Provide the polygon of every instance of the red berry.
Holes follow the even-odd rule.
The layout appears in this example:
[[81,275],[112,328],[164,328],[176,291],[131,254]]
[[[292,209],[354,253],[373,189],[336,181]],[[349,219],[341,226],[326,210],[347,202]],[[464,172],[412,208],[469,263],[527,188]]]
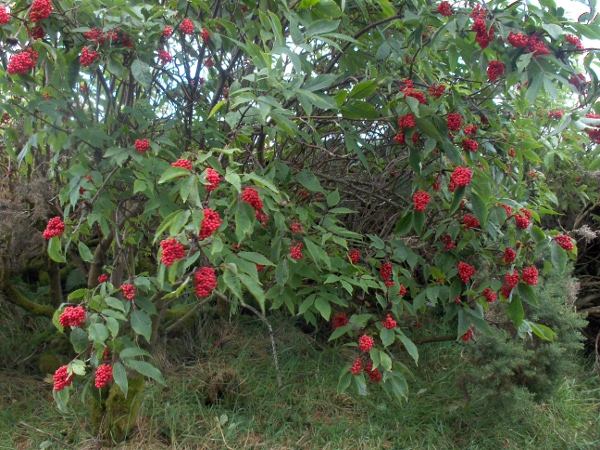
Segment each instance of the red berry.
[[290,254],[291,258],[298,260],[304,259],[303,258],[302,249],[303,247],[303,243],[299,242],[291,247],[290,248]]
[[31,6],[30,13],[30,20],[33,22],[38,22],[47,18],[52,13],[53,7],[50,0],[34,0]]
[[438,6],[437,11],[440,14],[447,17],[454,15],[453,14],[452,10],[451,12],[451,7],[450,3],[446,1],[442,1]]
[[42,26],[35,26],[37,27],[33,27],[29,30],[28,31],[28,35],[31,39],[35,40],[44,38],[46,36],[46,32]]
[[370,381],[377,383],[381,381],[382,380],[382,376],[379,370],[377,369],[372,370],[373,363],[371,362],[365,366],[364,371],[368,374]]
[[554,238],[557,244],[567,251],[569,251],[573,250],[574,246],[571,238],[567,235],[559,235]]
[[420,191],[416,192],[413,196],[414,207],[416,211],[424,211],[429,203],[431,199],[430,194],[429,194],[425,191]]
[[491,61],[490,60],[487,70],[488,78],[490,82],[494,82],[498,77],[504,74],[505,69],[505,65],[499,61],[495,60]]
[[414,117],[413,114],[409,113],[398,119],[398,124],[400,128],[413,128],[416,126],[416,122]]
[[465,214],[464,216],[463,214],[463,220],[464,226],[462,227],[466,230],[474,228],[479,228],[480,224],[477,218],[475,217],[470,216],[469,214]]
[[192,164],[189,160],[180,158],[175,162],[171,163],[171,166],[176,167],[185,168],[183,169],[191,170]]
[[465,342],[467,342],[471,340],[472,336],[472,331],[469,329],[465,334],[461,336],[461,339]]
[[264,206],[262,201],[259,196],[257,190],[251,187],[246,187],[242,193],[242,200],[248,203],[256,210],[261,210]]
[[58,368],[53,376],[54,384],[54,391],[60,391],[66,387],[71,385],[74,375],[74,374],[68,375],[68,367],[65,365]]
[[179,241],[174,238],[169,238],[169,239],[161,241],[160,245],[163,250],[161,260],[167,267],[172,265],[176,261],[181,259],[185,257],[185,249]]
[[507,39],[508,43],[512,46],[516,48],[526,47],[528,41],[528,37],[522,33],[515,34],[512,30]]
[[442,244],[444,244],[446,250],[447,249],[451,249],[456,248],[456,245],[454,243],[450,234],[446,234],[442,236],[441,239]]
[[421,92],[417,91],[413,89],[403,89],[405,99],[407,97],[411,97],[416,99],[422,104],[426,104],[426,100],[425,95]]
[[363,359],[359,358],[355,360],[353,364],[349,369],[352,374],[352,375],[356,375],[362,372],[362,360]]
[[390,279],[392,275],[392,264],[388,263],[384,263],[380,268],[380,275],[384,282],[388,282]]
[[171,26],[166,26],[164,30],[162,32],[162,36],[168,39],[169,38],[172,36],[173,31]]
[[303,225],[300,223],[293,221],[292,222],[290,228],[292,232],[298,234],[302,233],[303,229]]
[[464,128],[465,135],[475,135],[477,131],[478,127],[473,125],[469,125]]
[[158,50],[158,55],[160,60],[163,65],[170,63],[173,59],[172,57],[167,50],[163,49],[159,49],[161,50]]
[[491,303],[495,302],[497,297],[497,294],[491,290],[492,289],[488,287],[482,293],[485,298],[486,302]]
[[471,139],[464,139],[462,142],[462,146],[464,150],[470,151],[473,152],[477,151],[478,147],[478,143],[475,141]]
[[103,283],[107,281],[108,281],[108,276],[106,274],[102,274],[97,278],[98,282],[99,283]]
[[518,272],[514,269],[512,276],[509,272],[505,275],[506,285],[508,288],[512,290],[513,288],[517,286],[520,277]]
[[121,287],[121,291],[122,289],[125,298],[131,301],[135,298],[135,293],[136,287],[132,284],[122,284]]
[[470,279],[476,272],[475,268],[463,262],[460,262],[458,266],[458,270],[459,276],[463,282],[467,283],[471,280]]
[[360,258],[360,253],[358,250],[354,249],[348,255],[352,263],[352,264],[356,264],[359,262]]
[[213,56],[209,56],[204,62],[205,67],[209,68],[214,66],[214,63],[212,57]]
[[447,117],[447,126],[450,131],[458,131],[461,129],[462,125],[462,118],[460,114],[454,113],[450,113]]
[[140,153],[144,153],[150,149],[150,144],[148,140],[149,139],[144,138],[142,139],[137,139],[134,144],[135,150],[139,152]]
[[215,190],[218,186],[220,183],[220,175],[215,170],[211,168],[207,168],[206,171],[206,180],[210,183],[209,185],[205,185],[205,189],[210,192]]
[[461,166],[457,166],[454,170],[451,176],[451,181],[457,186],[464,187],[468,185],[471,181],[472,177],[472,171],[469,169]]
[[38,55],[32,50],[28,50],[11,56],[7,70],[8,74],[24,74],[28,71],[36,66],[37,59]]
[[193,23],[190,19],[186,18],[184,19],[183,19],[179,27],[179,28],[183,33],[187,35],[191,34],[194,30],[194,25]]
[[346,313],[341,312],[340,314],[332,319],[333,323],[333,329],[336,329],[349,323],[349,322],[345,314]]
[[206,208],[203,210],[204,216],[201,225],[201,229],[198,237],[201,240],[205,239],[209,237],[221,226],[222,220],[219,215],[217,211],[214,211],[210,208]]
[[397,326],[397,322],[393,319],[392,318],[390,314],[388,314],[386,320],[382,322],[382,325],[384,328],[391,329],[395,328]]
[[549,112],[548,117],[549,118],[561,119],[562,118],[564,114],[564,110],[555,110],[557,111],[553,111]]
[[550,55],[551,53],[544,42],[540,41],[537,35],[533,35],[528,38],[527,49],[535,55],[532,56],[536,57],[542,55]]
[[527,215],[519,211],[519,213],[515,215],[515,220],[517,227],[521,229],[525,229],[529,227],[531,223],[526,216]]
[[566,38],[567,42],[570,44],[574,45],[576,50],[577,49],[580,50],[584,48],[583,45],[578,37],[571,35],[567,35]]
[[516,257],[516,252],[509,247],[506,247],[502,259],[506,264],[510,264],[515,261]]
[[536,285],[538,282],[539,273],[537,269],[533,266],[531,266],[524,269],[523,270],[521,278],[523,281],[529,285]]
[[95,375],[95,387],[100,389],[106,386],[113,378],[113,369],[111,365],[107,364],[101,364],[97,369]]
[[99,56],[99,54],[97,51],[93,50],[90,51],[86,45],[82,49],[81,55],[79,60],[81,64],[83,67],[87,67],[91,65]]
[[57,236],[62,235],[65,229],[65,225],[60,217],[55,217],[50,219],[46,228],[43,234],[43,238],[47,240],[51,239],[53,237]]
[[64,327],[82,327],[85,323],[87,317],[85,309],[80,306],[75,307],[66,307],[62,314],[60,315],[59,319],[59,323]]
[[205,28],[203,28],[201,34],[201,38],[205,44],[208,43],[210,39],[210,35],[207,29]]
[[512,289],[510,286],[504,285],[506,286],[502,286],[501,291],[501,296],[507,299],[510,297],[510,292],[511,294]]
[[363,351],[368,352],[373,347],[375,342],[373,338],[367,335],[364,335],[359,338],[359,348]]
[[446,89],[446,85],[438,85],[434,83],[434,84],[429,87],[428,90],[429,94],[434,97],[439,99],[444,93]]
[[404,296],[405,295],[407,291],[403,284],[401,284],[399,290],[399,294],[400,296]]
[[202,267],[195,272],[194,279],[195,292],[197,297],[202,298],[208,297],[217,286],[218,286],[215,271],[213,267]]
[[10,16],[5,6],[0,6],[0,25],[4,25],[9,23],[10,21]]
[[266,226],[267,225],[267,221],[269,218],[268,216],[260,211],[256,210],[258,211],[255,211],[255,218],[260,222],[262,226]]

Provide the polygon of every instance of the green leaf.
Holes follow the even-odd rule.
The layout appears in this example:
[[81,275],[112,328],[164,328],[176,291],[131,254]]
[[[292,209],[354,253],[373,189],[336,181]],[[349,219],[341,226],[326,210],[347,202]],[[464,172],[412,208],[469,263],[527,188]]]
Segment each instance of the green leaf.
[[386,347],[390,345],[394,342],[395,338],[395,332],[392,330],[385,328],[383,328],[380,332],[380,337],[385,348]]
[[227,172],[225,176],[225,181],[229,182],[236,190],[239,194],[240,193],[242,192],[241,185],[242,187],[241,180],[238,174],[234,172],[232,172],[230,167],[227,167]]
[[543,162],[533,150],[526,148],[522,148],[521,151],[522,155],[531,161],[537,163],[541,163]]
[[486,201],[473,190],[471,193],[471,205],[474,213],[477,219],[479,220],[481,228],[484,228],[487,220],[487,214],[488,214]]
[[149,65],[145,63],[138,59],[136,59],[131,66],[131,71],[134,78],[142,85],[147,88],[151,86],[152,80],[151,69]]
[[169,167],[163,174],[157,184],[162,184],[173,179],[192,175],[190,171],[184,168],[180,167]]
[[413,223],[415,231],[418,235],[421,235],[422,233],[425,222],[426,217],[424,212],[422,211],[415,211],[413,214]]
[[340,201],[340,195],[338,190],[337,189],[329,194],[328,193],[327,199],[327,203],[329,207],[333,207],[337,205]]
[[400,236],[404,235],[410,231],[413,225],[413,212],[407,212],[397,223],[395,229],[395,233]]
[[214,107],[213,107],[208,116],[207,119],[209,119],[216,113],[226,104],[228,103],[228,100],[227,99],[219,101]]
[[380,364],[383,369],[389,372],[392,368],[392,361],[390,357],[386,352],[380,351]]
[[544,340],[552,342],[554,340],[555,334],[550,328],[544,325],[531,322],[530,321],[530,326],[531,326],[534,334],[540,338]]
[[534,225],[530,228],[529,232],[532,238],[536,244],[539,244],[545,241],[546,241],[546,236],[543,230],[539,227]]
[[235,273],[230,269],[226,269],[223,274],[223,280],[225,284],[232,293],[238,298],[243,301],[243,297],[241,284],[239,279]]
[[523,322],[524,316],[524,312],[522,304],[520,298],[517,296],[513,296],[512,300],[508,307],[508,315],[513,322],[515,328],[519,328]]
[[532,287],[529,285],[521,282],[517,287],[517,291],[522,299],[529,304],[535,307],[539,307],[539,303]]
[[49,240],[48,245],[48,253],[51,259],[56,262],[66,262],[66,259],[62,252],[62,244],[59,236],[54,236]]
[[324,191],[322,187],[316,176],[308,170],[304,169],[298,173],[298,182],[309,190],[313,192],[319,192]]
[[311,240],[307,237],[305,237],[304,240],[306,246],[312,258],[316,262],[321,262],[325,264],[329,268],[331,268],[331,261],[327,253],[322,246],[316,244]]
[[130,319],[132,328],[136,333],[145,337],[148,342],[150,342],[152,330],[152,325],[150,317],[143,311],[137,310],[132,312]]
[[182,214],[186,211],[180,210],[178,210],[171,213],[167,216],[159,226],[155,234],[155,236],[153,242],[154,243],[160,238],[161,238],[164,231],[168,228],[178,215]]
[[343,369],[338,382],[337,389],[338,393],[342,393],[345,392],[350,385],[352,381],[353,376],[348,369]]
[[451,215],[455,213],[458,209],[463,199],[466,188],[461,186],[456,189],[450,208],[450,210],[448,214]]
[[253,224],[255,220],[254,213],[254,209],[250,205],[245,202],[241,202],[238,204],[238,208],[235,214],[236,235],[238,242],[242,242],[245,236],[249,234],[253,227]]
[[365,396],[367,393],[366,386],[366,382],[363,373],[359,373],[359,374],[352,377],[354,381],[359,395]]
[[107,340],[109,336],[109,332],[107,327],[103,324],[99,323],[92,323],[88,329],[89,336],[94,342],[103,344]]
[[125,366],[149,378],[153,379],[164,386],[167,386],[160,371],[156,367],[149,363],[142,361],[128,359],[124,361]]
[[409,153],[409,162],[411,167],[415,173],[416,175],[420,175],[421,171],[422,165],[421,159],[419,151],[415,148],[410,148]]
[[73,328],[70,334],[70,341],[73,346],[74,351],[77,353],[81,353],[87,348],[90,343],[87,333],[81,328],[77,327]]
[[79,255],[80,255],[82,259],[86,262],[91,262],[93,259],[93,255],[91,251],[86,244],[82,241],[81,240],[78,244]]
[[266,300],[264,292],[261,286],[257,282],[247,275],[239,272],[238,276],[240,280],[248,290],[255,298],[258,302],[264,315],[265,312],[265,302]]
[[336,339],[346,334],[350,331],[352,330],[352,329],[351,325],[347,324],[337,328],[334,330],[328,341],[331,341]]
[[125,368],[121,362],[116,362],[113,366],[113,375],[115,382],[120,388],[123,393],[124,397],[127,398],[128,390],[128,381]]
[[78,289],[74,291],[67,296],[68,300],[71,301],[85,297],[88,292],[88,290],[84,288],[80,289]]
[[416,345],[406,336],[402,333],[398,333],[398,336],[401,341],[408,352],[413,358],[416,364],[418,364],[419,355],[418,352]]
[[568,256],[565,250],[554,242],[550,245],[551,255],[551,260],[552,264],[555,268],[561,272],[564,272],[566,269],[566,265],[568,261]]
[[129,347],[120,351],[119,356],[122,359],[132,358],[140,356],[149,357],[151,357],[151,355],[148,351],[135,347]]
[[313,22],[308,26],[305,32],[305,36],[310,36],[319,35],[331,32],[337,30],[341,20],[320,19]]
[[239,257],[258,264],[265,266],[275,266],[272,262],[260,253],[242,251],[237,254],[238,258]]
[[368,97],[372,95],[375,91],[377,87],[377,84],[375,80],[369,80],[356,84],[349,93],[349,97],[359,99],[363,99]]
[[317,309],[324,319],[328,321],[330,317],[331,311],[331,307],[329,302],[326,298],[322,297],[318,297],[315,302],[314,305],[316,309]]

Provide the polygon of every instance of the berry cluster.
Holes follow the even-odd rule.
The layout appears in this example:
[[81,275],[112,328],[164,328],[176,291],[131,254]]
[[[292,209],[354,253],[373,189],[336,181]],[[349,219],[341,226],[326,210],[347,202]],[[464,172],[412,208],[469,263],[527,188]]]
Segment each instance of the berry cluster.
[[[392,139],[400,145],[405,145],[406,143],[405,133],[403,131],[399,131],[395,137]],[[418,135],[415,131],[412,136],[412,141],[416,146],[418,139]]]
[[167,39],[171,37],[173,32],[172,27],[170,26],[166,26],[164,30],[162,32],[162,36]]
[[397,326],[397,322],[393,319],[392,318],[390,314],[388,314],[386,320],[382,322],[381,323],[384,328],[388,329],[392,329],[396,327]]
[[369,376],[370,381],[377,383],[379,383],[382,379],[382,375],[378,369],[372,369],[373,363],[371,362],[366,365],[364,369],[365,373]]
[[333,323],[333,329],[336,329],[349,323],[348,319],[345,314],[346,313],[341,312],[341,313],[332,319]]
[[464,139],[462,142],[462,146],[465,151],[469,151],[473,152],[477,151],[478,147],[478,143],[475,141],[471,139]]
[[262,226],[266,226],[267,224],[267,220],[269,219],[268,215],[265,214],[260,211],[255,211],[255,218],[260,222]]
[[35,40],[44,38],[46,34],[46,32],[42,26],[35,26],[37,27],[33,27],[29,30],[28,31],[28,35],[31,39]]
[[549,118],[561,119],[563,117],[564,113],[564,111],[562,110],[555,110],[557,111],[553,111],[549,112],[548,117]]
[[357,358],[349,369],[352,374],[353,375],[357,375],[362,372],[362,360],[361,358]]
[[444,244],[445,249],[451,249],[456,248],[456,245],[454,243],[450,234],[446,234],[442,236],[441,239],[442,244]]
[[426,100],[425,96],[422,92],[412,89],[404,89],[403,92],[404,94],[404,98],[409,97],[410,97],[414,98],[418,100],[420,104],[426,104]]
[[217,280],[214,268],[212,267],[202,267],[194,274],[194,282],[195,292],[197,297],[202,298],[208,297],[211,293],[217,286]]
[[359,262],[360,258],[360,252],[356,249],[355,249],[350,252],[349,252],[348,256],[352,264],[356,264]]
[[43,234],[43,238],[47,240],[51,239],[53,237],[57,236],[62,235],[65,229],[65,225],[60,217],[55,217],[50,219],[46,228]]
[[475,135],[477,131],[478,127],[474,125],[469,125],[464,128],[464,133],[467,135]]
[[461,128],[463,123],[462,118],[460,114],[454,113],[449,113],[447,117],[447,126],[450,131],[459,131]]
[[471,181],[472,177],[472,171],[466,167],[458,166],[454,170],[451,176],[451,181],[458,187],[464,187],[468,185]]
[[144,139],[136,139],[134,146],[135,150],[139,152],[140,153],[144,153],[150,149],[150,144],[147,138],[142,138]]
[[[585,130],[589,137],[591,141],[593,141],[597,143],[600,143],[600,128],[599,126],[595,126],[592,128],[588,128]],[[600,115],[590,113],[586,113],[586,118],[595,119],[600,119]]]
[[532,56],[536,57],[542,55],[550,55],[551,53],[544,42],[540,41],[536,34],[529,37],[527,44],[527,49],[535,55]]
[[509,247],[506,247],[502,259],[506,264],[510,264],[515,261],[517,255],[515,251]]
[[106,283],[104,282],[108,281],[108,276],[105,274],[101,274],[97,279],[98,283]]
[[510,156],[512,158],[516,157],[516,153],[515,152],[514,147],[511,147],[509,151],[508,156]]
[[125,298],[131,301],[135,298],[135,293],[136,287],[132,284],[122,284],[121,287],[121,291],[122,289]]
[[202,40],[205,44],[208,43],[210,39],[210,35],[207,29],[205,28],[203,28],[201,32],[201,38]]
[[87,67],[91,65],[99,56],[99,54],[97,51],[93,50],[90,51],[86,45],[82,49],[81,55],[79,60],[81,64],[83,67]]
[[467,283],[471,280],[470,279],[476,272],[475,268],[463,262],[460,262],[458,266],[458,272],[459,276],[463,282]]
[[183,33],[187,35],[191,34],[194,30],[194,25],[193,23],[190,19],[186,18],[184,19],[183,19],[179,27],[179,28]]
[[464,222],[463,228],[466,230],[480,227],[480,223],[476,217],[473,217],[469,214],[464,214],[463,217],[463,224]]
[[66,307],[64,311],[59,318],[59,323],[64,327],[81,327],[85,324],[86,318],[86,312],[84,308],[80,306],[75,307]]
[[106,386],[113,378],[113,369],[111,365],[107,364],[101,364],[97,369],[95,375],[95,387],[100,389]]
[[525,268],[522,273],[521,279],[526,283],[529,285],[536,285],[538,282],[539,273],[537,269],[533,266],[532,266]]
[[30,18],[32,22],[38,22],[48,18],[52,11],[53,7],[50,0],[34,0],[31,6],[30,14]]
[[475,39],[479,46],[483,49],[487,48],[490,42],[494,39],[494,35],[495,31],[493,25],[490,28],[488,32],[487,25],[485,21],[485,12],[481,6],[482,5],[476,5],[469,17],[475,19],[471,30],[476,32],[476,36]]
[[10,21],[10,16],[6,8],[7,7],[1,6],[0,9],[0,25],[4,25],[9,23]]
[[391,281],[392,273],[392,264],[390,263],[384,263],[380,268],[379,272],[382,279],[387,287],[390,287],[394,285],[394,283],[392,279]]
[[169,238],[169,239],[161,241],[160,245],[163,250],[161,260],[167,267],[172,265],[176,261],[181,259],[185,257],[185,249],[179,241],[174,238]]
[[205,239],[209,237],[221,226],[222,220],[219,215],[217,211],[214,211],[210,208],[206,208],[203,210],[204,216],[201,225],[201,229],[198,237],[201,240]]
[[256,210],[261,210],[263,207],[263,203],[259,196],[257,190],[251,187],[246,187],[242,193],[242,200],[248,203]]
[[557,244],[561,247],[567,251],[571,251],[574,247],[573,243],[571,239],[568,235],[559,235],[554,238]]
[[303,225],[301,223],[294,221],[291,222],[290,228],[292,232],[298,234],[302,233],[303,229]]
[[522,33],[520,32],[516,35],[512,30],[509,34],[507,39],[509,44],[514,47],[517,48],[525,47],[527,45],[528,41],[528,37]]
[[405,295],[407,291],[403,284],[401,284],[399,290],[399,294],[400,296],[404,296]]
[[472,338],[472,331],[470,328],[466,333],[461,336],[461,339],[465,342],[467,342],[471,340]]
[[413,128],[416,126],[416,122],[414,117],[412,113],[408,113],[398,119],[398,124],[400,128]]
[[204,62],[205,67],[209,68],[214,66],[214,63],[212,57],[213,56],[209,56]]
[[172,62],[172,57],[167,50],[163,49],[159,49],[161,50],[158,50],[158,56],[160,60],[162,65],[168,64],[168,63]]
[[567,35],[566,38],[567,42],[575,46],[575,49],[580,50],[584,48],[583,45],[578,37],[571,35]]
[[489,62],[487,70],[488,78],[490,82],[494,82],[499,77],[503,75],[505,70],[505,65],[499,61],[498,60],[494,60]]
[[449,17],[453,15],[453,12],[452,12],[450,3],[446,1],[442,1],[438,6],[437,11],[440,14],[444,16]]
[[31,69],[35,67],[38,57],[37,53],[30,49],[28,50],[11,56],[7,70],[8,74],[24,74]]
[[424,211],[429,203],[431,199],[430,194],[425,191],[420,191],[416,192],[413,196],[414,207],[416,211]]
[[74,376],[72,373],[69,377],[67,365],[58,368],[53,376],[54,384],[54,391],[60,391],[66,387],[70,386],[72,382]]
[[529,227],[531,223],[527,216],[523,212],[519,212],[519,213],[515,215],[515,220],[517,227],[524,230],[525,229]]
[[486,302],[491,303],[495,302],[497,298],[497,294],[491,290],[491,288],[487,287],[482,293],[486,301]]
[[512,274],[508,273],[505,275],[506,287],[507,287],[511,290],[515,287],[516,287],[518,283],[520,278],[519,274],[515,269]]
[[303,247],[303,243],[299,242],[294,245],[290,247],[290,254],[291,258],[298,260],[299,260],[303,259],[302,249]]
[[173,167],[178,167],[183,168],[189,170],[191,170],[192,164],[189,160],[181,158],[176,161],[177,162],[171,163],[172,168]]
[[429,94],[433,97],[437,98],[438,100],[443,95],[446,89],[446,85],[438,85],[434,83],[428,89]]
[[220,182],[220,178],[219,174],[215,170],[211,168],[207,168],[206,171],[206,179],[210,184],[205,186],[205,189],[210,192],[215,190],[218,186]]
[[363,351],[368,352],[373,347],[375,342],[373,338],[367,335],[362,335],[359,339],[359,348]]

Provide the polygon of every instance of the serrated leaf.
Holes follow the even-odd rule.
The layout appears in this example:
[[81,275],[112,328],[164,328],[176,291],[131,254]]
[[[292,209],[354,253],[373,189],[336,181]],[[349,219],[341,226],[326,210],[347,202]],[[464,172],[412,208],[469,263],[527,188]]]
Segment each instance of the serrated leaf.
[[413,358],[416,364],[418,364],[419,354],[418,355],[418,350],[415,344],[406,336],[402,333],[398,333],[398,336],[404,346],[408,352]]
[[322,297],[318,297],[316,300],[314,305],[316,309],[317,309],[324,319],[328,321],[330,317],[331,311],[331,307],[329,302],[326,298]]
[[180,167],[168,167],[163,174],[157,184],[162,184],[173,179],[192,175],[190,171],[184,168]]
[[265,266],[274,266],[274,264],[262,254],[254,252],[248,252],[242,251],[237,254],[238,258],[239,257],[252,262]]
[[54,236],[49,240],[48,245],[48,254],[51,259],[56,262],[66,262],[66,259],[62,252],[62,244],[59,236]]
[[520,298],[517,296],[513,296],[512,300],[508,307],[508,315],[513,322],[515,328],[519,328],[523,322],[524,316],[524,312],[522,304]]
[[161,373],[158,368],[149,363],[141,361],[129,359],[124,361],[125,366],[149,378],[153,379],[164,386],[166,386],[166,384]]
[[109,336],[109,332],[107,327],[103,324],[99,323],[92,323],[88,329],[89,337],[95,342],[103,344],[107,340]]
[[220,101],[213,107],[208,116],[207,119],[209,119],[215,114],[226,104],[227,104],[228,100],[226,99],[227,100],[222,100]]
[[152,326],[150,317],[143,311],[137,310],[132,312],[130,319],[132,328],[136,333],[145,337],[148,342],[150,342],[152,330]]
[[70,336],[70,341],[73,346],[74,351],[77,353],[81,353],[87,348],[90,343],[87,333],[81,328],[77,327],[71,331]]
[[392,329],[383,328],[380,332],[380,337],[385,348],[386,347],[390,345],[394,342],[395,338],[395,333]]
[[329,194],[328,193],[327,200],[327,204],[329,207],[333,207],[337,205],[340,201],[340,195],[338,190],[337,189]]
[[84,242],[80,241],[78,244],[78,249],[80,257],[86,262],[91,262],[93,258],[93,254],[89,248]]
[[120,351],[119,356],[122,359],[132,358],[140,356],[149,357],[151,357],[151,355],[148,351],[141,349],[137,347],[129,347]]
[[350,385],[352,381],[352,375],[349,371],[348,369],[343,369],[338,382],[337,389],[338,393],[342,393],[345,392]]
[[125,398],[127,398],[128,390],[128,381],[125,368],[121,362],[116,362],[113,366],[113,375],[115,383],[119,386]]
[[551,253],[551,260],[552,264],[558,271],[563,272],[566,270],[566,265],[568,261],[568,256],[565,250],[561,247],[553,241],[550,247]]
[[136,59],[131,66],[131,72],[134,78],[142,85],[147,88],[150,87],[151,81],[152,83],[152,78],[151,69],[149,65],[145,63],[138,59]]
[[401,236],[407,233],[412,229],[413,223],[413,212],[407,212],[397,223],[395,229],[395,233]]
[[266,300],[264,292],[261,286],[257,282],[247,275],[239,272],[238,276],[240,280],[248,290],[255,298],[258,302],[264,315],[265,312],[265,302]]
[[487,210],[487,204],[485,200],[478,194],[474,190],[471,193],[471,204],[473,212],[480,223],[481,228],[484,228],[487,220],[488,211]]
[[383,369],[389,372],[392,368],[392,361],[389,355],[385,352],[381,351],[379,355],[380,357],[380,364]]
[[320,183],[315,175],[308,170],[304,169],[298,173],[298,182],[308,189],[313,192],[321,192],[323,189]]
[[331,341],[336,339],[346,334],[350,331],[352,330],[352,329],[351,325],[347,324],[339,327],[334,330],[328,341]]
[[377,87],[377,84],[375,80],[369,80],[356,84],[349,93],[349,97],[359,99],[363,99],[368,97],[372,95],[375,91]]
[[517,291],[520,297],[526,302],[534,307],[538,307],[539,303],[532,287],[529,285],[521,282],[517,287]]
[[233,271],[229,269],[224,271],[222,278],[224,282],[227,287],[235,296],[241,300],[243,300],[242,287],[239,279]]

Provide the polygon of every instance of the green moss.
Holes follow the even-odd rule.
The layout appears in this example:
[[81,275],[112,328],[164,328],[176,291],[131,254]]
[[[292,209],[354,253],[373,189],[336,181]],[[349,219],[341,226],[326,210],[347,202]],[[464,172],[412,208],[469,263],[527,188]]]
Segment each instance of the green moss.
[[52,352],[45,352],[40,354],[38,358],[38,368],[42,374],[50,373],[54,373],[61,365],[61,361],[59,357],[56,353]]

